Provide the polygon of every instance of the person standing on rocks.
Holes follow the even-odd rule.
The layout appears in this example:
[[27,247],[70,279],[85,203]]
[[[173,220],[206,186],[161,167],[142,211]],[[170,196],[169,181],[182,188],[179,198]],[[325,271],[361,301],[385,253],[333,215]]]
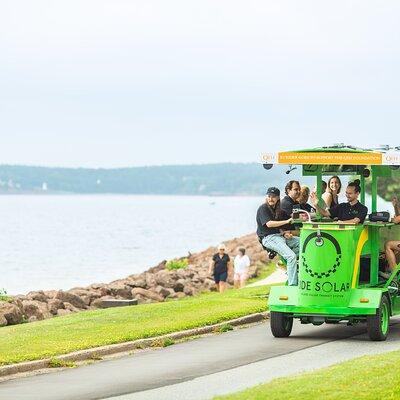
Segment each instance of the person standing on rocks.
[[214,254],[210,262],[209,269],[209,275],[213,274],[215,283],[217,291],[221,293],[225,292],[226,286],[226,282],[228,277],[228,273],[231,271],[230,259],[229,255],[225,253],[226,248],[224,244],[220,244],[218,247],[218,253]]
[[248,256],[245,254],[246,250],[244,247],[240,247],[236,256],[234,260],[234,284],[235,288],[240,288],[244,287],[249,275],[250,260]]

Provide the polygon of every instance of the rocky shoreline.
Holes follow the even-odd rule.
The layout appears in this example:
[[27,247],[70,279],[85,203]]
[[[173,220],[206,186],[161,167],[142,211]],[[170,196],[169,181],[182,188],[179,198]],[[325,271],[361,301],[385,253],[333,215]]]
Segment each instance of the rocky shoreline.
[[[116,299],[123,300],[137,299],[139,304],[157,302],[161,302],[167,299],[178,299],[188,296],[192,296],[201,292],[215,290],[214,282],[208,274],[209,262],[217,247],[210,247],[204,251],[187,256],[188,267],[176,270],[169,270],[165,268],[166,260],[142,273],[131,275],[123,279],[119,279],[107,284],[101,283],[92,284],[86,287],[77,287],[66,291],[60,290],[34,291],[24,295],[11,296],[7,301],[0,301],[0,326],[4,326],[36,321],[77,312],[99,308],[104,300]],[[258,276],[261,265],[260,261],[266,261],[266,255],[258,242],[256,235],[252,234],[224,242],[228,253],[233,258],[238,247],[243,245],[251,260],[250,277]]]

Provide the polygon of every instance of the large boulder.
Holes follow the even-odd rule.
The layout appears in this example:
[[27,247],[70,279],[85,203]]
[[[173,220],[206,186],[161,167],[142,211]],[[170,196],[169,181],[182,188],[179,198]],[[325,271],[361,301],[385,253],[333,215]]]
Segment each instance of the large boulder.
[[66,292],[60,290],[57,294],[55,298],[60,300],[64,303],[69,303],[73,305],[75,307],[79,309],[86,309],[87,307],[84,301],[78,296],[72,293]]
[[90,288],[75,288],[70,290],[67,292],[76,295],[82,299],[86,306],[89,306],[92,301],[97,298],[101,297],[101,291]]
[[183,291],[185,295],[189,296],[193,296],[193,295],[197,294],[198,291],[190,284],[186,284]]
[[153,275],[157,284],[163,287],[172,287],[174,284],[173,274],[166,270],[162,270]]
[[72,311],[67,309],[59,309],[57,312],[57,316],[63,316],[68,315],[72,313]]
[[110,288],[109,290],[108,285],[101,283],[96,283],[89,286],[88,289],[93,289],[101,296],[99,297],[110,295],[111,293]]
[[175,293],[175,291],[171,288],[166,288],[161,286],[157,286],[155,289],[155,292],[162,296],[164,298],[165,298],[169,297]]
[[49,298],[44,292],[45,291],[30,291],[26,296],[26,298],[30,300],[34,300],[42,302],[47,302]]
[[23,320],[23,316],[22,312],[18,306],[14,304],[7,302],[0,301],[0,318],[2,315],[2,319],[4,322],[4,317],[7,321],[7,325],[12,325],[21,323]]
[[26,317],[30,318],[31,316],[35,316],[37,320],[41,320],[46,319],[52,317],[52,314],[49,309],[47,303],[42,302],[34,300],[26,300],[22,302],[23,304],[23,312]]
[[49,312],[53,315],[58,315],[58,310],[63,309],[65,308],[64,304],[61,300],[57,299],[50,299],[47,304],[48,306]]
[[147,272],[145,273],[146,287],[148,288],[152,288],[157,286],[157,282],[156,281],[153,273],[149,273]]
[[0,327],[5,326],[9,323],[8,322],[4,315],[0,314]]
[[44,294],[50,299],[55,298],[56,294],[57,296],[58,290],[46,290],[48,291],[43,291]]
[[174,282],[173,287],[174,291],[177,292],[183,292],[186,282],[186,280],[184,279],[178,279],[178,280]]
[[116,283],[113,283],[107,286],[110,290],[112,296],[117,296],[121,297],[125,299],[131,299],[132,297],[131,291],[132,289],[124,284],[120,282]]
[[135,288],[133,289],[132,290],[132,294],[133,298],[137,298],[138,295],[157,302],[161,302],[164,301],[164,298],[159,294],[153,291],[141,288]]
[[141,273],[143,274],[135,275],[131,275],[130,278],[131,283],[130,286],[136,287],[147,288],[147,285],[145,273]]
[[98,298],[92,301],[94,302],[91,303],[91,307],[97,308],[101,308],[102,306],[103,300],[111,300],[115,298],[112,296],[104,296],[99,298]]
[[66,310],[68,310],[72,312],[78,312],[82,310],[76,307],[72,304],[68,302],[64,302],[65,311]]

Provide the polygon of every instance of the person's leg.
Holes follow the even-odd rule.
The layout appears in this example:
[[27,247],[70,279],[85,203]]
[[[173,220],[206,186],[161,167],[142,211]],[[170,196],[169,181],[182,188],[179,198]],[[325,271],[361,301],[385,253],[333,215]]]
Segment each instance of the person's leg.
[[240,286],[240,275],[239,273],[235,273],[234,276],[234,285],[235,289],[238,289]]
[[277,234],[275,235],[270,235],[266,236],[263,240],[263,245],[268,248],[275,251],[286,260],[287,264],[288,282],[289,285],[297,285],[297,256],[295,252],[288,246],[285,239],[281,235]]
[[240,280],[240,287],[243,288],[246,284],[246,280],[247,282],[248,275],[246,271],[245,271],[241,273]]
[[217,293],[218,292],[220,291],[220,284],[219,286],[220,280],[220,274],[214,274],[214,279]]
[[395,251],[398,251],[400,247],[400,241],[389,241],[385,243],[385,249],[386,259],[387,259],[390,271],[393,271],[397,265]]
[[294,236],[290,239],[287,239],[286,241],[287,245],[291,248],[296,255],[297,256],[299,256],[300,246],[300,239],[298,236]]
[[220,279],[219,286],[220,284],[220,288],[219,292],[222,293],[225,291],[226,287],[226,282],[228,277],[228,273],[226,272],[222,273],[221,272],[219,279]]

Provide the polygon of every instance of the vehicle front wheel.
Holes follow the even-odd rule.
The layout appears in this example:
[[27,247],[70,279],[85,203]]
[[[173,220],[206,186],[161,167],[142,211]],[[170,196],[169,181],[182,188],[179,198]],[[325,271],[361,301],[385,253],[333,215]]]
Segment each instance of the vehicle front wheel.
[[271,331],[274,337],[280,338],[287,337],[291,334],[293,323],[293,317],[281,312],[277,312],[271,311],[270,314],[270,323]]
[[389,328],[390,313],[390,309],[389,302],[387,296],[383,295],[381,301],[380,305],[375,315],[367,316],[367,328],[368,334],[371,340],[376,341],[383,341],[387,339]]

